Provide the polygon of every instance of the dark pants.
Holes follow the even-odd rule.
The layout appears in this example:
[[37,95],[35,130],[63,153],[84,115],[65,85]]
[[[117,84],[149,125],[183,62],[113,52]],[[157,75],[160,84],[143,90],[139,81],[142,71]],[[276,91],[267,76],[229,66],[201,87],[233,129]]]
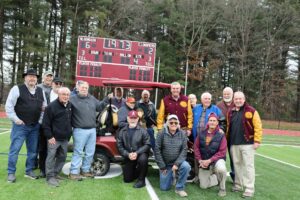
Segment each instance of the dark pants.
[[46,174],[48,180],[50,177],[54,177],[58,175],[62,169],[65,163],[66,157],[67,157],[67,153],[68,141],[66,140],[64,141],[56,141],[56,144],[52,145],[48,144],[48,148],[46,163]]
[[45,166],[47,155],[47,139],[44,135],[43,129],[41,127],[40,129],[39,139],[38,148],[39,158],[38,160],[39,168],[41,172],[45,173]]
[[131,182],[137,178],[137,179],[141,181],[145,181],[145,178],[147,174],[148,166],[148,156],[146,153],[142,153],[144,154],[138,155],[137,160],[132,161],[127,158],[125,159],[123,169],[123,179],[125,183]]

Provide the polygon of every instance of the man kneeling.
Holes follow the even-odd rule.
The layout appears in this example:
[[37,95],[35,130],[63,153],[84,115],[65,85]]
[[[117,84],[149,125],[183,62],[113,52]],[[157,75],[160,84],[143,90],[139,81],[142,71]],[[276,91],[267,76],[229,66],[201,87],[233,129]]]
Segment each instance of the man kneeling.
[[172,114],[167,117],[167,122],[165,126],[162,130],[158,135],[156,141],[155,151],[155,155],[156,161],[160,170],[160,189],[165,191],[170,189],[174,180],[175,176],[178,175],[175,192],[180,196],[184,197],[188,196],[184,190],[186,181],[190,171],[191,167],[187,161],[186,163],[187,149],[187,138],[186,133],[180,130],[179,125],[179,121],[177,116]]
[[119,132],[117,139],[117,146],[120,153],[124,158],[123,175],[123,179],[125,183],[131,182],[135,179],[138,179],[134,186],[136,188],[140,188],[145,186],[145,178],[147,174],[148,162],[148,155],[150,147],[150,139],[148,134],[146,130],[138,125],[139,119],[137,112],[133,110],[128,113],[127,117],[128,125],[122,128]]
[[194,146],[195,157],[199,164],[199,175],[200,187],[204,189],[214,186],[219,185],[220,189],[218,195],[222,197],[226,196],[225,184],[226,178],[226,167],[225,163],[227,144],[226,138],[224,134],[219,132],[218,119],[217,115],[212,112],[209,116],[208,121],[207,128],[197,136]]

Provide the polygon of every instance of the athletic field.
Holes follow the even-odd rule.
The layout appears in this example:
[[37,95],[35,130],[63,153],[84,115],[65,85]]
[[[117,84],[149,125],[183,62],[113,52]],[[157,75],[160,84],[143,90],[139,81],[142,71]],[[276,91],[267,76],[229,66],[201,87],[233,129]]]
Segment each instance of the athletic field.
[[[17,199],[35,199],[40,200],[45,199],[49,200],[53,199],[62,200],[72,199],[77,200],[81,199],[120,200],[126,199],[130,200],[165,199],[181,199],[174,192],[174,188],[166,193],[159,190],[159,180],[158,171],[149,167],[148,178],[154,190],[151,197],[146,188],[140,189],[134,189],[131,184],[123,184],[121,176],[110,179],[91,179],[80,182],[76,182],[68,180],[61,182],[60,187],[56,188],[49,187],[45,182],[45,179],[31,180],[24,178],[25,160],[25,144],[21,152],[17,166],[17,181],[14,185],[6,182],[7,155],[9,147],[10,123],[7,119],[0,119],[0,199]],[[281,132],[283,131],[265,130],[265,134],[263,140],[263,144],[257,151],[255,160],[256,170],[256,190],[254,199],[274,199],[283,200],[300,199],[300,131],[289,132],[291,131]],[[203,199],[221,199],[217,195],[218,189],[217,187],[205,190],[200,189],[197,185],[188,183],[186,189],[189,195],[186,199]],[[241,199],[241,193],[231,193],[232,183],[229,176],[226,184],[227,190],[227,195],[224,199]]]

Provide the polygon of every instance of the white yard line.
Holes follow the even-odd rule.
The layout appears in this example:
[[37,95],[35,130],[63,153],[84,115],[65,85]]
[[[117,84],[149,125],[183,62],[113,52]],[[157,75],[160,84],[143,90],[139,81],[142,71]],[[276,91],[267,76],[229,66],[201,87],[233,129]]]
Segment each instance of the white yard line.
[[267,156],[257,153],[255,153],[256,155],[269,159],[283,164],[294,167],[300,169],[300,166],[299,166],[285,162],[271,157]]
[[10,133],[11,131],[12,130],[8,130],[4,132],[1,132],[0,135]]
[[159,200],[159,199],[151,184],[147,178],[146,179],[146,187],[147,191],[150,196],[151,200]]
[[283,144],[270,144],[272,143],[268,144],[265,143],[261,145],[264,146],[276,146],[280,147],[283,146],[281,147],[288,146],[289,147],[300,148],[300,146],[295,145]]

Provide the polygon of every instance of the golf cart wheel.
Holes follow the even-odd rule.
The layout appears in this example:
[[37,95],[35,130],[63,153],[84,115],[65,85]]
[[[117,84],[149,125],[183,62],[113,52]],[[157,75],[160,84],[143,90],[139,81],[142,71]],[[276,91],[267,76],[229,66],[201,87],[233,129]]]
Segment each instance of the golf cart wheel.
[[108,158],[105,154],[101,154],[97,153],[99,154],[95,154],[93,163],[92,164],[92,172],[93,172],[95,176],[104,176],[109,170],[110,166],[110,162]]

